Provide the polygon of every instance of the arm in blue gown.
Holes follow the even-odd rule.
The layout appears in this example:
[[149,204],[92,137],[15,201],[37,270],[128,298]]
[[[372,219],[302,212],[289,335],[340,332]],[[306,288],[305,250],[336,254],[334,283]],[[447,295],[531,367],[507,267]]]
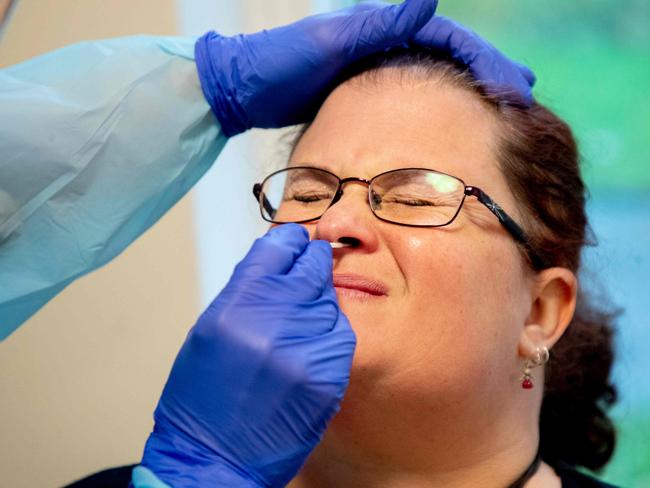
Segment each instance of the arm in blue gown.
[[71,45],[0,71],[0,340],[4,339],[48,301],[75,279],[109,262],[152,225],[191,188],[212,164],[227,140],[203,95],[194,60],[194,38],[136,36]]

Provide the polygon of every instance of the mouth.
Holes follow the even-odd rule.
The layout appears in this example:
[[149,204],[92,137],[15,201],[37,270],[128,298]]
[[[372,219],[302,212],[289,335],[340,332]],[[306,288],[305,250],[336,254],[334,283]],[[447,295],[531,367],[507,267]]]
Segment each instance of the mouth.
[[388,296],[388,288],[384,283],[358,274],[340,273],[333,274],[333,283],[338,295],[362,300],[366,300],[383,298]]

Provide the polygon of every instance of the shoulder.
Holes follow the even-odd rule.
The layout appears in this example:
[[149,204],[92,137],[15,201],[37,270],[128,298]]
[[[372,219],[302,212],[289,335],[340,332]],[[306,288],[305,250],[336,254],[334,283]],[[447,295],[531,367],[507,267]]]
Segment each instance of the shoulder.
[[63,488],[126,488],[131,481],[133,469],[139,465],[133,464],[108,469],[95,473],[64,486]]
[[620,488],[616,486],[606,483],[579,471],[572,466],[565,464],[561,464],[553,468],[562,481],[562,488]]

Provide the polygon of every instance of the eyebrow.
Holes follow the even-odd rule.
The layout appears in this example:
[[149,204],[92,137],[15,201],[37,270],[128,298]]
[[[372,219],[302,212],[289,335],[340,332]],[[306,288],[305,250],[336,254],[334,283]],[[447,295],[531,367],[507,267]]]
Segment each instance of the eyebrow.
[[323,165],[318,163],[309,162],[301,161],[303,162],[293,161],[295,162],[289,161],[286,167],[290,167],[303,166],[311,167],[328,171],[333,173],[333,170]]
[[[330,174],[329,170],[325,170],[329,173],[324,173],[311,171],[309,172],[310,176],[314,177],[314,179],[319,181],[329,183],[332,179],[332,174]],[[287,184],[299,179],[301,175],[304,175],[306,171],[312,168],[315,169],[325,169],[323,168],[318,168],[309,166],[311,167],[305,168],[304,167],[304,171],[297,171],[298,174],[295,174],[287,178]],[[291,167],[289,168],[301,169],[301,166]]]

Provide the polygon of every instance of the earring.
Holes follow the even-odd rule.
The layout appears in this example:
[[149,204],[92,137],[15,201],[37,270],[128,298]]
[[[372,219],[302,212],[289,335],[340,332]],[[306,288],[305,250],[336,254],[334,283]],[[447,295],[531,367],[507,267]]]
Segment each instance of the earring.
[[531,368],[545,364],[549,360],[550,354],[548,348],[544,346],[536,348],[535,358],[527,358],[525,361],[525,365],[523,375],[521,378],[522,382],[522,389],[532,389],[533,385],[531,372]]

